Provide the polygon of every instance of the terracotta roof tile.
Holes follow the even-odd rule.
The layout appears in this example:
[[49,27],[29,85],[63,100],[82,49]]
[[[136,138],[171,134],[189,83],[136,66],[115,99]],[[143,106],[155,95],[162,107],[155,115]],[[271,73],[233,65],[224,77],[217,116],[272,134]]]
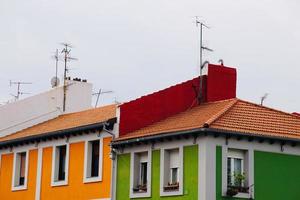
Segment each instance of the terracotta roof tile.
[[0,142],[5,141],[37,135],[62,130],[93,124],[103,122],[109,119],[116,118],[116,105],[109,105],[107,106],[87,110],[79,112],[61,115],[56,118],[47,121],[33,126],[17,132],[4,137],[0,138]]
[[216,129],[241,133],[273,137],[280,137],[296,139],[300,139],[300,118],[299,116],[269,108],[245,101],[238,99],[229,99],[229,100],[207,103],[198,106],[186,111],[165,119],[159,122],[143,128],[118,138],[117,140],[123,140],[160,134],[165,133],[202,128],[206,126]]

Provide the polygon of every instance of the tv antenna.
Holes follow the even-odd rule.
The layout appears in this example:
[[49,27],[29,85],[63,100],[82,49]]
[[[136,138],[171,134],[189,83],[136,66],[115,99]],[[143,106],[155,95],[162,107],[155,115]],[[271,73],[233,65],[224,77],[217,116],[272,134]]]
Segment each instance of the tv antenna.
[[10,80],[10,87],[13,85],[17,85],[17,93],[15,94],[11,94],[15,99],[15,101],[19,100],[20,96],[25,94],[29,94],[31,93],[22,92],[21,89],[21,85],[29,84],[33,84],[30,82],[23,82],[19,81],[15,82]]
[[66,107],[66,97],[67,83],[66,85],[67,74],[69,70],[67,66],[67,62],[70,62],[72,60],[77,60],[77,58],[74,58],[70,56],[70,52],[71,52],[72,45],[68,43],[62,43],[60,44],[64,46],[64,47],[62,51],[60,52],[63,54],[64,58],[63,57],[64,61],[64,75],[63,79],[64,77],[63,84],[63,111],[65,111]]
[[58,64],[59,58],[58,49],[56,49],[56,51],[54,55],[52,57],[55,61],[55,78],[54,76],[51,80],[51,83],[52,87],[57,87],[59,85],[58,70]]
[[261,97],[260,105],[263,106],[264,101],[265,101],[269,94],[267,93],[265,93],[264,96]]
[[100,96],[100,95],[109,93],[113,93],[114,92],[110,90],[106,91],[102,91],[101,87],[98,92],[91,94],[93,95],[97,95],[96,103],[95,104],[95,109],[97,107]]
[[199,16],[196,16],[195,19],[196,26],[199,27],[199,34],[200,44],[199,46],[200,50],[199,55],[199,59],[200,77],[200,82],[198,98],[198,103],[200,103],[202,102],[202,98],[203,94],[202,95],[203,81],[202,77],[203,73],[203,69],[206,63],[207,62],[203,63],[203,51],[208,51],[212,52],[213,50],[205,46],[203,46],[203,28],[205,28],[209,29],[211,27],[209,27],[201,21],[199,20]]

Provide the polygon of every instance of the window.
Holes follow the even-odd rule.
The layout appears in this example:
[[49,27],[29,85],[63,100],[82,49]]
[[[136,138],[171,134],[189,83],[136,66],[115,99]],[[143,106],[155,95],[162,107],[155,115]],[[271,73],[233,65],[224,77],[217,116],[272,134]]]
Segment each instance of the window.
[[67,184],[68,166],[68,145],[61,145],[53,148],[53,154],[52,173],[52,186],[61,185]]
[[131,164],[131,179],[130,183],[131,187],[130,194],[131,194],[131,198],[145,197],[149,197],[150,195],[150,187],[151,179],[150,181],[151,173],[151,163],[149,162],[151,153],[150,151],[145,151],[147,152],[140,152],[132,153]]
[[88,141],[86,142],[85,153],[85,157],[84,178],[84,182],[94,182],[101,181],[102,175],[102,140],[94,140],[92,141]]
[[27,181],[27,177],[28,159],[27,152],[20,152],[15,154],[14,164],[13,183],[13,189],[26,189]]
[[241,150],[232,149],[228,149],[227,164],[227,183],[228,191],[234,193],[248,193],[247,180],[247,173],[245,173],[245,169],[244,165],[246,152]]
[[183,168],[182,159],[183,159],[182,148],[173,148],[175,149],[170,149],[162,150],[161,157],[161,164],[162,162],[161,169],[161,196],[178,195],[182,194],[183,173],[182,172]]

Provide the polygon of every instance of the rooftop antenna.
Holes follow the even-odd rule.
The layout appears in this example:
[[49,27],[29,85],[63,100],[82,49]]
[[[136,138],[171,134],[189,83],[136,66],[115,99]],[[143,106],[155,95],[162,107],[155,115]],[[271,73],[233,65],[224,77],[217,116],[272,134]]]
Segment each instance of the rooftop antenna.
[[261,97],[260,105],[263,106],[264,101],[265,101],[268,96],[268,93],[265,93],[264,96]]
[[210,28],[205,24],[199,20],[199,16],[196,16],[195,22],[197,27],[199,27],[199,31],[200,45],[199,59],[200,77],[200,82],[198,98],[198,103],[200,104],[202,102],[203,98],[202,90],[203,86],[203,81],[202,77],[203,73],[203,69],[206,63],[204,65],[203,60],[203,52],[204,50],[209,51],[213,51],[213,50],[207,47],[203,46],[203,29],[204,27],[208,29]]
[[70,57],[70,53],[71,51],[72,45],[68,43],[62,43],[60,44],[64,46],[64,47],[62,51],[60,52],[63,54],[64,58],[63,57],[64,61],[64,75],[63,79],[64,77],[63,84],[63,113],[66,109],[66,95],[67,85],[66,81],[67,77],[67,74],[69,70],[67,66],[67,62],[70,62],[72,60],[77,60],[76,58]]
[[54,76],[51,80],[52,87],[57,87],[59,85],[58,72],[58,64],[59,58],[58,49],[56,49],[56,51],[54,55],[53,54],[53,58],[55,61],[55,78]]
[[100,96],[100,95],[114,92],[109,90],[110,91],[102,91],[101,87],[98,92],[91,94],[93,95],[97,95],[97,99],[95,105],[95,109],[97,107]]
[[15,99],[15,101],[19,100],[20,96],[25,94],[29,94],[31,93],[22,92],[21,89],[21,85],[29,84],[33,84],[30,82],[25,82],[17,81],[15,82],[10,80],[10,87],[13,85],[17,85],[17,93],[15,94],[11,94]]

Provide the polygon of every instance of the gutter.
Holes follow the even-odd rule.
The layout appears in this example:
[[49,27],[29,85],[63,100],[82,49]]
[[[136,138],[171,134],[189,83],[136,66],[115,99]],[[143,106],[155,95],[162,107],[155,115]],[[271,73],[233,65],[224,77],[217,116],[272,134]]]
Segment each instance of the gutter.
[[136,138],[113,141],[111,145],[115,148],[126,145],[131,145],[135,143],[148,142],[152,142],[150,141],[165,139],[173,137],[188,136],[192,136],[197,137],[200,135],[210,135],[215,137],[222,136],[226,138],[235,137],[239,138],[245,137],[252,138],[252,140],[257,139],[261,141],[265,140],[269,140],[274,142],[277,141],[281,142],[281,144],[290,143],[294,144],[299,143],[300,143],[300,139],[292,138],[288,138],[272,136],[265,136],[257,134],[245,133],[242,132],[228,131],[220,129],[208,128],[197,128],[195,129],[172,132],[166,132],[166,133],[149,136],[147,136]]
[[24,143],[32,143],[36,141],[45,140],[60,137],[68,137],[72,135],[75,135],[79,133],[91,130],[102,130],[107,127],[110,129],[112,128],[114,123],[116,122],[116,118],[111,118],[113,119],[110,119],[105,122],[96,123],[83,126],[80,126],[68,129],[61,130],[40,134],[26,137],[14,139],[6,141],[0,142],[0,149],[2,148],[20,145]]

